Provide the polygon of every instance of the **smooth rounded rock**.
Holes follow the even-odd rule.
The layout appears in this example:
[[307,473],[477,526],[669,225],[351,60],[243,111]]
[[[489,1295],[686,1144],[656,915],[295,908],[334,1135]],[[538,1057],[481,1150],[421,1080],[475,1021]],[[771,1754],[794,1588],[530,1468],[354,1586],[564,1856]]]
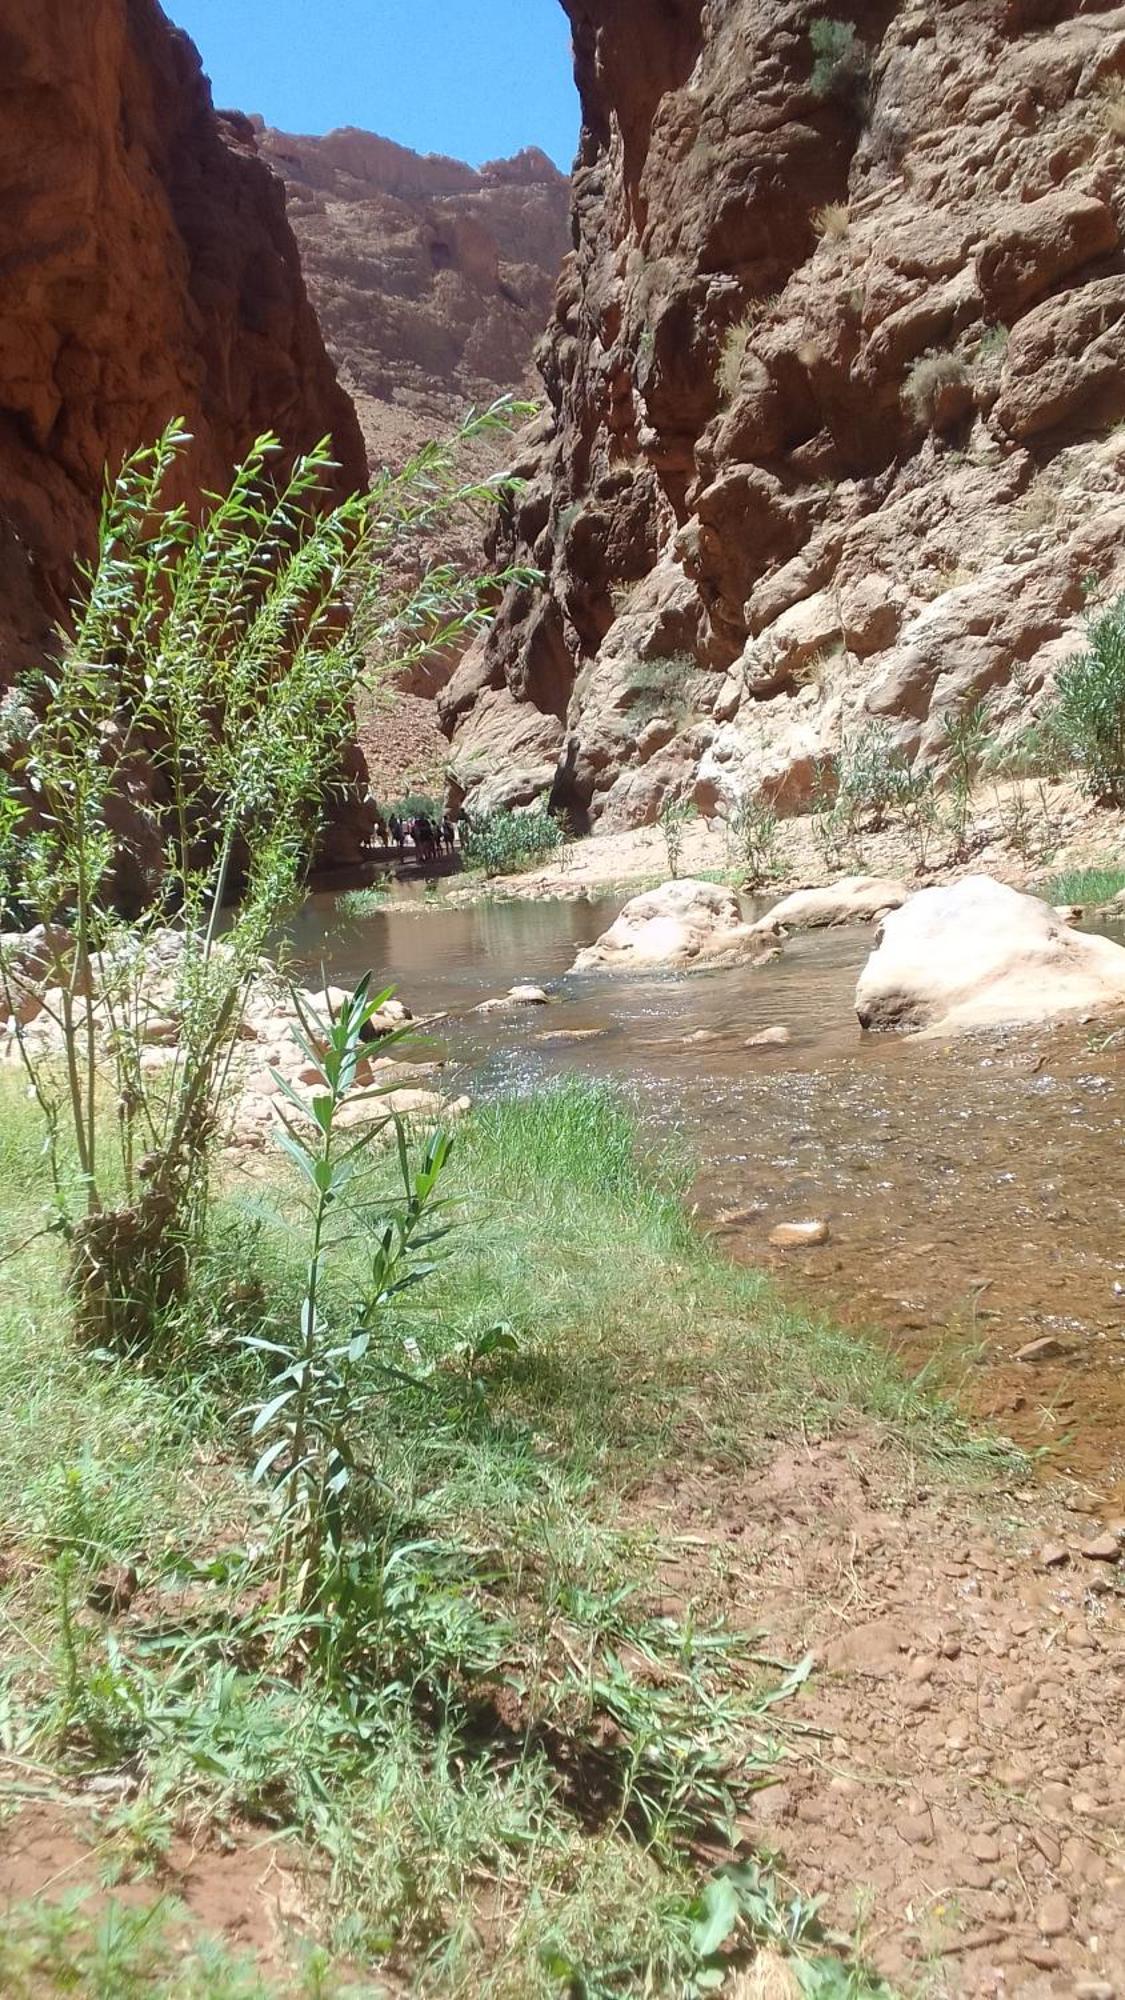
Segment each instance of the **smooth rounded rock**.
[[828,1241],[831,1235],[829,1224],[820,1218],[778,1224],[770,1231],[768,1240],[775,1248],[789,1249],[815,1247]]

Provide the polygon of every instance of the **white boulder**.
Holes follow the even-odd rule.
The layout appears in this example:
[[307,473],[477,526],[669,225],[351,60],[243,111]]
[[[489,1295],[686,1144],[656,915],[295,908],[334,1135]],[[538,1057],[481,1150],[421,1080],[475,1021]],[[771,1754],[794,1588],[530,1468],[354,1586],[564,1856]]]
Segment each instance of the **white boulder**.
[[668,882],[629,900],[608,930],[596,942],[578,953],[573,970],[580,971],[606,967],[626,970],[659,967],[684,967],[750,955],[761,945],[759,933],[743,920],[738,898],[728,889],[709,882],[688,879]]
[[825,927],[856,921],[870,921],[903,905],[910,893],[906,885],[896,879],[857,875],[842,878],[832,884],[795,891],[773,906],[754,926],[759,935],[775,934],[782,930]]
[[1067,1019],[1092,1019],[1125,1011],[1125,949],[1108,939],[1072,930],[1049,905],[980,874],[919,892],[884,919],[873,951],[859,976],[855,1006],[862,1027],[869,1029],[943,1033],[1012,1025],[1039,1025]]

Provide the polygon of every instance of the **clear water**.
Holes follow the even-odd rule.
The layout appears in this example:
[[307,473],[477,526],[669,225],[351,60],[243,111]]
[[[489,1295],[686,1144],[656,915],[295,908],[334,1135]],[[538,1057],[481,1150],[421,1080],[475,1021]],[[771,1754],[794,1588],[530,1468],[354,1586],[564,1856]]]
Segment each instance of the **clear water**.
[[[730,1255],[776,1265],[786,1286],[894,1343],[911,1365],[953,1355],[966,1404],[1075,1474],[1111,1507],[1125,1506],[1125,1196],[1121,1051],[1082,1028],[940,1043],[861,1035],[853,1011],[854,980],[871,944],[864,927],[794,936],[775,963],[672,974],[570,974],[574,954],[607,927],[623,900],[484,904],[416,913],[393,907],[357,922],[342,916],[331,896],[315,896],[294,927],[292,942],[303,965],[343,984],[370,970],[428,1018],[457,1090],[527,1089],[573,1070],[629,1086],[646,1121],[683,1135],[700,1164],[696,1198]],[[828,1244],[796,1255],[771,1251],[767,1235],[777,1221],[813,1217],[830,1223]],[[549,988],[552,1006],[479,1015],[474,1008],[525,979]],[[1012,1358],[1023,1345],[1048,1333],[1066,1349],[1060,1359],[1031,1366]],[[776,1022],[791,1030],[788,1046],[749,1050],[746,1040]]]

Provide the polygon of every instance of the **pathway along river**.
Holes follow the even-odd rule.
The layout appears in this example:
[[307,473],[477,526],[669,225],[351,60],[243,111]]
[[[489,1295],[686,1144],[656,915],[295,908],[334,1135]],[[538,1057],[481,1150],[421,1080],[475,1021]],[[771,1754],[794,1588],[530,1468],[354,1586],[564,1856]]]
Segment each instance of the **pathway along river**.
[[[701,1165],[694,1197],[730,1255],[777,1268],[786,1290],[890,1341],[909,1366],[952,1360],[961,1403],[1034,1450],[1050,1446],[1049,1465],[1077,1476],[1093,1503],[1125,1510],[1125,1202],[1121,1052],[1101,1033],[1079,1028],[933,1043],[860,1034],[852,1008],[856,974],[871,945],[866,927],[795,935],[775,964],[676,974],[568,974],[575,952],[608,926],[621,902],[509,902],[418,912],[395,908],[351,921],[328,894],[312,897],[291,939],[302,963],[348,985],[371,968],[420,1015],[447,1015],[435,1033],[458,1093],[531,1088],[567,1071],[612,1080],[631,1089],[647,1122],[682,1136]],[[832,1232],[823,1248],[773,1252],[767,1236],[778,1221],[822,1216]],[[546,985],[554,1005],[481,1014],[472,1009],[522,979]],[[792,1032],[788,1046],[747,1049],[747,1038],[778,1022]],[[1048,1360],[1017,1362],[1016,1351],[1049,1335],[1060,1351]]]

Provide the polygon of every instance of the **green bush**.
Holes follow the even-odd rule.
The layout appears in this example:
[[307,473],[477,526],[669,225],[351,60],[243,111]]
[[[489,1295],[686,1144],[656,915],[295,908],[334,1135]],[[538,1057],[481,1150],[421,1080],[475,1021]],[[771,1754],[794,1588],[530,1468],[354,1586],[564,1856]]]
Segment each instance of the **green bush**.
[[462,848],[467,864],[489,876],[513,873],[530,866],[557,848],[565,839],[564,828],[541,801],[529,809],[517,811],[502,809],[476,816],[463,824]]
[[405,823],[420,817],[425,817],[435,824],[439,824],[442,817],[442,808],[431,795],[409,793],[389,810]]
[[688,824],[697,816],[695,806],[689,801],[666,797],[662,803],[657,822],[665,844],[669,876],[673,881],[679,878],[683,844]]
[[1098,801],[1125,807],[1125,593],[1089,624],[1089,649],[1066,666],[1059,675],[1055,701],[1048,718],[1051,731],[1081,775],[1084,788]]
[[870,54],[859,40],[853,23],[836,18],[822,17],[813,21],[810,27],[810,41],[815,59],[810,80],[813,91],[822,98],[830,97],[849,102],[858,107],[866,103],[870,76]]

